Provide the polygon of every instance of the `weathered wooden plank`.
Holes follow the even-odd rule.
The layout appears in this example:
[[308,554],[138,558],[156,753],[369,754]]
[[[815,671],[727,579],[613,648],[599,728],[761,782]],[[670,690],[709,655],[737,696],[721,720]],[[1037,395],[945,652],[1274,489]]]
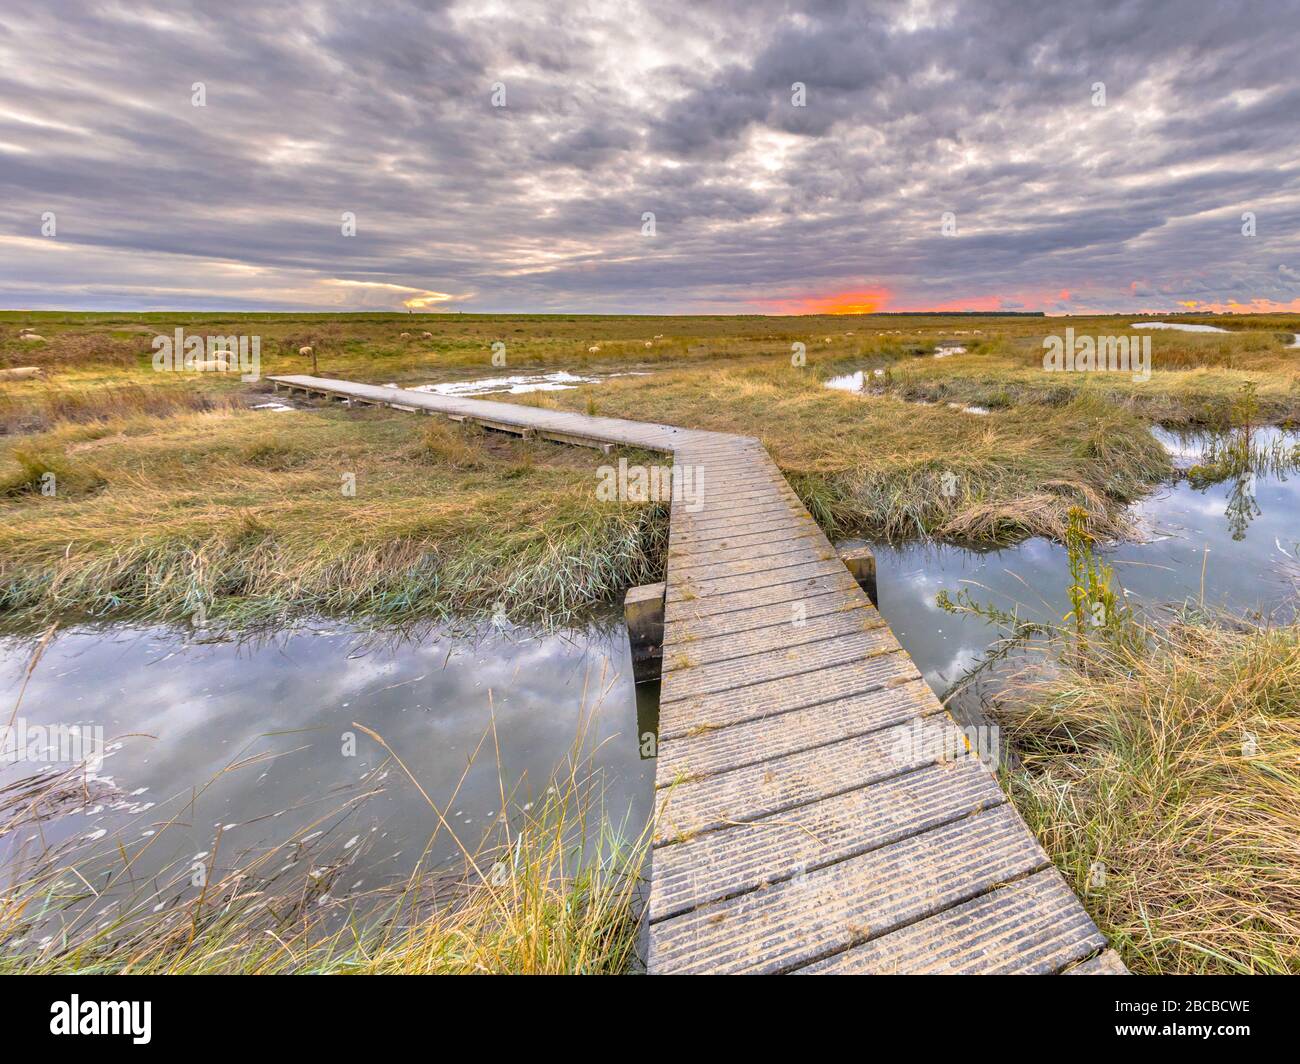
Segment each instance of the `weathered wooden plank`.
[[794,509],[788,500],[769,497],[751,497],[737,501],[732,500],[710,503],[706,492],[702,507],[690,512],[684,508],[677,509],[685,532],[727,532],[735,525],[742,523],[754,523],[777,514],[793,513]]
[[675,552],[670,547],[669,562],[680,575],[688,575],[708,566],[730,563],[748,563],[801,550],[809,550],[815,545],[813,556],[824,556],[824,550],[813,533],[803,531],[795,535],[786,533],[770,536],[763,542],[713,550],[681,549]]
[[666,675],[661,689],[660,738],[671,738],[710,728],[723,727],[748,720],[814,705],[903,683],[920,678],[919,670],[904,651],[885,648],[879,655],[836,664],[813,672],[804,672],[750,685],[735,691],[697,695],[677,699],[674,690],[674,674]]
[[806,624],[822,615],[832,613],[865,613],[874,609],[864,597],[860,602],[846,600],[839,592],[842,588],[832,587],[815,594],[803,594],[794,602],[772,602],[726,612],[697,617],[688,617],[685,609],[679,611],[672,627],[665,635],[665,646],[718,637],[766,627],[784,626],[797,627],[800,621]]
[[713,536],[693,542],[680,537],[675,543],[671,537],[668,557],[669,565],[681,561],[689,568],[691,564],[704,564],[715,558],[722,559],[737,557],[757,556],[757,550],[768,547],[778,550],[804,539],[821,537],[820,530],[798,521],[739,535],[728,535],[724,538]]
[[881,936],[802,970],[808,974],[1052,974],[1105,946],[1105,941],[1057,871],[1049,867],[1017,882],[1009,883],[915,924]]
[[683,565],[678,561],[671,564],[677,581],[698,585],[701,581],[749,575],[792,566],[798,564],[837,560],[843,563],[825,541],[809,540],[794,540],[783,551],[774,552],[747,559],[731,559],[713,560],[704,555],[699,564]]
[[[766,604],[799,602],[828,591],[861,596],[861,602],[869,603],[845,568],[841,565],[826,574],[812,577],[795,574],[765,586],[723,594],[717,593],[702,598],[698,593],[683,595],[667,601],[665,618],[667,622],[698,619],[716,614],[748,609]],[[844,603],[844,608],[854,608],[856,601]]]
[[655,835],[657,844],[677,843],[697,834],[769,815],[861,787],[934,763],[951,718],[941,715],[875,731],[696,780],[673,783],[659,789],[656,796],[658,820]]
[[791,616],[791,611],[785,610],[779,623],[706,638],[683,638],[680,632],[676,641],[664,644],[666,652],[685,654],[692,665],[697,666],[760,653],[781,653],[805,643],[819,642],[827,638],[885,627],[885,622],[872,607],[862,609],[836,610],[810,616],[805,612],[801,618]]
[[[648,966],[654,972],[774,973],[792,970],[947,909],[1042,867],[1045,857],[1017,814],[1004,805],[737,897],[713,903],[650,925]],[[928,943],[933,936],[917,936]],[[1053,912],[1058,919],[1068,913]]]
[[670,527],[670,549],[718,545],[720,547],[728,543],[743,542],[743,536],[770,535],[783,531],[792,537],[803,532],[812,532],[820,536],[820,531],[808,515],[781,509],[777,509],[754,517],[699,530],[688,529],[681,522],[674,522]]
[[778,714],[756,718],[721,728],[708,729],[661,740],[658,746],[657,786],[666,786],[676,780],[695,779],[759,763],[945,711],[924,680],[917,679],[910,682]]
[[654,922],[723,899],[791,878],[1003,803],[1006,799],[990,774],[973,758],[951,764],[930,766],[862,788],[658,848],[654,854],[654,890],[649,917]]
[[758,589],[795,580],[809,580],[846,571],[842,562],[833,555],[823,560],[798,562],[777,566],[752,574],[695,579],[689,574],[678,576],[670,567],[667,601],[671,603],[689,598],[705,598]]
[[692,644],[675,644],[665,657],[661,708],[669,702],[725,693],[729,697],[746,698],[745,689],[751,686],[801,674],[816,672],[830,667],[902,651],[888,626],[880,624],[810,642],[795,644],[784,648],[708,662],[700,662],[694,657]]

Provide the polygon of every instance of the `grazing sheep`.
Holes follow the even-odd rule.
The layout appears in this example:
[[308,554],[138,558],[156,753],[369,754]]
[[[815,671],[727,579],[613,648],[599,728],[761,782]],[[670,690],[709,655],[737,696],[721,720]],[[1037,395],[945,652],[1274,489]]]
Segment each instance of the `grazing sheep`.
[[428,340],[433,339],[433,333],[426,331],[422,333],[422,338]]
[[647,341],[644,343],[644,347],[649,348],[653,346],[652,341]]
[[313,355],[315,350],[310,346],[303,346],[298,349],[298,354],[303,357],[309,357]]
[[589,353],[598,353],[601,349],[599,345],[594,345],[587,348]]
[[653,338],[653,339],[657,340],[663,338],[663,334],[656,334]]
[[407,332],[403,332],[399,334],[399,339],[406,340],[410,338],[410,334]]
[[20,335],[19,339],[24,341],[37,342],[46,342],[45,338],[35,333],[25,333]]
[[0,379],[32,379],[41,377],[44,371],[39,367],[30,366],[32,367],[17,367],[5,369],[0,369]]

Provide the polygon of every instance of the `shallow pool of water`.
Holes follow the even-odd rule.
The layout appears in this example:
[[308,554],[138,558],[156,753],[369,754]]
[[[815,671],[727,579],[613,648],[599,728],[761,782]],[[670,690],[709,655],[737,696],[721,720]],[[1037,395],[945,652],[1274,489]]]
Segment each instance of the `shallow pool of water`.
[[1226,333],[1230,331],[1219,327],[1200,324],[1155,322],[1144,322],[1140,323],[1132,323],[1130,327],[1138,329],[1147,328],[1151,329],[1206,333]]
[[[19,716],[27,728],[72,723],[102,727],[109,753],[91,788],[91,801],[70,801],[40,827],[0,836],[0,867],[14,849],[75,839],[108,848],[120,837],[133,852],[152,840],[133,866],[138,881],[219,850],[221,868],[232,867],[296,834],[328,831],[357,856],[345,887],[370,890],[405,874],[425,855],[426,866],[442,865],[491,836],[501,816],[533,807],[575,754],[602,795],[607,820],[639,832],[649,810],[654,761],[642,758],[640,733],[654,728],[654,703],[643,698],[640,723],[625,629],[608,621],[552,634],[489,625],[460,636],[437,630],[419,638],[378,641],[347,625],[303,627],[257,642],[206,642],[175,628],[80,628],[61,633],[46,647],[23,692]],[[34,641],[0,638],[0,690],[7,715],[18,699]],[[0,785],[32,770],[11,760],[0,766]],[[429,845],[438,821],[420,787],[449,823]],[[362,728],[381,736],[417,783]]]
[[543,374],[525,374],[502,376],[465,381],[454,381],[413,386],[407,390],[427,392],[442,395],[463,397],[496,394],[524,394],[542,391],[569,390],[584,384],[599,383],[612,377],[649,375],[647,372],[637,371],[597,375],[580,375],[559,371]]
[[[1113,545],[1103,552],[1131,604],[1156,607],[1190,600],[1235,613],[1288,609],[1300,575],[1300,474],[1248,473],[1199,488],[1185,479],[1164,487],[1134,509],[1143,529],[1142,541]],[[1058,623],[1069,610],[1067,561],[1064,547],[1043,539],[1033,539],[999,550],[975,551],[948,545],[875,546],[881,611],[932,686],[940,695],[982,659],[996,633],[980,618],[946,613],[936,605],[937,592],[970,589],[974,598],[1006,610],[1018,609],[1025,619]],[[1156,433],[1181,467],[1191,466],[1203,455],[1210,436]],[[1287,451],[1300,445],[1300,435],[1269,428],[1253,434],[1256,448]]]

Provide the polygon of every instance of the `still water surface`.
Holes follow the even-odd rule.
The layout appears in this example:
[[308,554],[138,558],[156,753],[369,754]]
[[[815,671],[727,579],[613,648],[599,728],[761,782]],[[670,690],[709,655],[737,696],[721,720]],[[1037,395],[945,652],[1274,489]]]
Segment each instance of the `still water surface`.
[[[219,827],[224,865],[305,830],[325,829],[367,851],[352,879],[368,889],[409,871],[421,856],[438,821],[416,786],[358,724],[382,736],[445,816],[457,839],[473,852],[503,814],[530,808],[543,798],[554,774],[572,762],[599,787],[608,820],[636,834],[646,819],[653,782],[653,761],[642,758],[640,732],[655,729],[653,698],[642,697],[640,724],[625,630],[606,620],[577,630],[548,634],[490,625],[460,636],[438,630],[410,639],[377,641],[354,628],[334,624],[299,628],[259,642],[203,642],[193,632],[163,627],[80,628],[61,634],[45,650],[23,696],[21,714],[29,725],[74,722],[101,726],[110,747],[91,803],[44,824],[42,844],[76,836],[108,846],[115,837],[156,841],[136,868],[145,876],[212,851]],[[7,710],[14,705],[32,649],[32,640],[0,640],[0,690]],[[425,861],[436,866],[460,852],[451,832],[441,831]],[[8,850],[27,839],[0,835],[0,862]],[[21,766],[0,766],[0,783]]]

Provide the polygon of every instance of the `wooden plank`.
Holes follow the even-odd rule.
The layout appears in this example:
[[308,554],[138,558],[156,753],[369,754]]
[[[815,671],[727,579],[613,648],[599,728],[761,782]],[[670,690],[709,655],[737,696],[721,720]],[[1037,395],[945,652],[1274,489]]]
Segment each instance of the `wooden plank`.
[[838,593],[839,588],[829,588],[817,594],[804,595],[795,603],[774,602],[737,610],[694,618],[685,610],[679,612],[671,631],[665,634],[665,646],[711,639],[741,632],[769,627],[782,626],[797,630],[801,623],[805,625],[811,623],[819,616],[832,613],[864,614],[875,609],[868,601],[848,602]]
[[675,644],[664,660],[664,685],[661,695],[661,707],[669,702],[724,693],[731,697],[746,698],[745,690],[752,686],[788,677],[815,672],[847,662],[868,661],[879,656],[901,652],[901,647],[885,625],[860,626],[856,630],[809,642],[707,662],[696,660],[692,644]]
[[[698,594],[680,595],[666,604],[666,621],[673,623],[686,620],[695,621],[718,614],[750,609],[764,605],[800,603],[831,590],[841,595],[841,608],[851,609],[870,604],[844,567],[840,565],[824,575],[809,577],[795,571],[789,576],[784,570],[780,579],[768,585],[724,594],[716,593],[704,598]],[[861,599],[845,599],[851,593],[856,593]],[[787,606],[790,616],[796,616],[791,607]]]
[[648,966],[652,972],[777,973],[797,969],[863,941],[949,909],[1042,867],[1045,857],[1015,811],[1004,805],[734,898],[716,902],[650,925]]
[[780,549],[799,540],[821,536],[820,530],[801,522],[784,522],[776,527],[739,535],[729,535],[725,538],[709,537],[692,542],[680,536],[674,544],[671,537],[668,558],[670,564],[680,560],[689,566],[695,562],[704,563],[716,557],[722,558],[754,556],[756,550],[770,546]]
[[809,616],[805,610],[801,622],[789,610],[783,611],[779,623],[705,638],[679,638],[672,643],[665,642],[665,650],[685,654],[692,665],[696,666],[759,654],[781,654],[799,645],[822,641],[828,638],[886,627],[886,623],[874,610],[869,608],[828,611]]
[[806,974],[1053,974],[1105,946],[1105,941],[1056,870],[1049,867],[1027,878],[1007,884],[912,925],[885,935],[803,969]]
[[764,817],[871,784],[935,762],[934,750],[939,747],[950,718],[941,715],[879,730],[695,780],[669,783],[657,792],[656,843],[664,845],[682,841],[701,833]]
[[686,553],[698,547],[718,548],[749,541],[744,537],[769,536],[783,532],[792,538],[802,533],[821,535],[814,522],[806,515],[778,509],[740,520],[719,527],[696,530],[687,529],[682,522],[675,522],[670,527],[670,547]]
[[701,564],[683,566],[677,563],[672,565],[676,582],[698,589],[705,581],[756,575],[790,568],[797,565],[814,565],[821,562],[837,561],[843,566],[843,561],[823,542],[805,540],[794,542],[784,551],[749,559],[702,560]]
[[654,854],[654,892],[649,917],[654,922],[705,904],[764,887],[888,844],[1000,804],[1007,800],[989,773],[973,758],[949,765],[931,766],[869,786],[659,848]]
[[664,787],[677,780],[696,779],[759,763],[945,711],[924,680],[918,679],[901,685],[871,691],[785,713],[760,717],[721,728],[709,729],[661,740],[658,747],[657,784]]
[[832,552],[831,556],[819,561],[802,560],[772,567],[756,573],[737,576],[721,576],[710,578],[695,578],[689,574],[677,575],[670,567],[667,602],[671,603],[692,598],[700,599],[757,589],[798,580],[810,580],[823,576],[846,572],[844,565]]
[[666,676],[661,689],[660,736],[665,739],[705,729],[721,727],[893,686],[921,678],[916,666],[903,650],[885,650],[877,656],[837,664],[812,672],[804,672],[750,685],[732,692],[710,693],[677,699],[674,693],[674,673]]

